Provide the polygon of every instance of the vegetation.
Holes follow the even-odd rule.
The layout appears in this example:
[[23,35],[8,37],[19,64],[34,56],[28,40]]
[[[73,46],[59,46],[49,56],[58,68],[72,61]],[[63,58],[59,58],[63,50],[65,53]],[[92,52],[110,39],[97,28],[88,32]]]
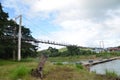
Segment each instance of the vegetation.
[[107,69],[105,74],[110,77],[118,77],[117,73],[113,71],[109,71]]
[[49,56],[49,60],[53,62],[61,62],[68,61],[66,62],[77,61],[84,60],[88,60],[93,59],[91,60],[100,59],[106,59],[114,57],[120,56],[120,52],[105,52],[97,53],[93,52],[88,49],[82,49],[75,47],[72,46],[70,47],[69,48],[73,48],[72,47],[74,48],[70,50],[71,49],[68,49],[68,47],[67,48],[63,48],[59,50],[55,48],[50,47],[46,50],[40,51],[39,50],[38,55],[45,54]]
[[[37,50],[37,45],[33,45],[35,39],[32,37],[31,32],[29,29],[24,26],[22,26],[22,48],[21,46],[22,53],[22,57],[25,59],[23,59],[19,62],[18,62],[11,60],[13,58],[15,61],[17,54],[16,55],[17,49],[17,37],[18,29],[19,25],[12,20],[7,19],[9,18],[8,13],[7,13],[3,11],[1,3],[0,4],[0,80],[36,80],[36,78],[32,76],[31,75],[31,70],[36,68],[38,65],[39,59],[37,58],[28,58],[30,57],[34,57],[39,56],[42,54],[50,55],[49,56],[48,62],[45,65],[43,72],[44,76],[44,80],[97,80],[110,80],[109,76],[115,77],[117,76],[116,73],[112,72],[106,71],[106,75],[108,75],[108,77],[105,76],[105,77],[97,75],[94,73],[90,72],[85,69],[85,67],[80,64],[66,64],[68,65],[61,63],[64,61],[75,61],[93,59],[104,58],[108,58],[118,56],[120,56],[120,53],[106,53],[108,52],[97,54],[89,50],[90,49],[81,49],[74,45],[70,46],[67,46],[67,48],[62,48],[64,49],[59,50],[55,48],[50,47],[46,50],[40,51],[37,56],[36,53]],[[56,64],[50,63],[56,61],[57,63]],[[32,39],[32,41],[31,43],[28,39]],[[1,60],[3,59],[10,59],[8,60]],[[27,38],[27,40],[23,40],[23,38],[25,39]]]
[[83,65],[81,64],[76,63],[76,67],[79,69],[83,69]]
[[49,57],[48,60],[52,62],[76,62],[82,60],[88,60],[93,59],[91,60],[98,59],[102,59],[99,57],[94,56],[96,55],[91,55],[87,56],[83,55],[78,55],[80,56],[74,56],[62,57],[63,56],[57,57]]
[[108,58],[120,56],[120,52],[103,52],[99,54],[96,54],[96,57],[99,57],[105,59],[103,58]]
[[29,69],[23,65],[20,65],[20,67],[19,65],[17,69],[16,67],[13,71],[12,70],[10,75],[12,76],[10,76],[12,80],[16,80],[20,78],[24,78],[24,76],[26,76],[30,73],[30,69]]
[[[8,13],[7,13],[3,11],[1,3],[0,4],[0,58],[7,59],[11,59],[12,57],[15,61],[17,54],[16,55],[17,51],[17,43],[18,31],[19,25],[12,20],[7,19],[9,18],[9,17]],[[28,42],[28,39],[31,39],[36,40],[32,37],[31,32],[27,27],[26,29],[23,25],[22,27],[22,48],[21,46],[22,53],[22,57],[35,56],[36,56],[36,54],[37,46],[32,44],[29,40]],[[26,39],[27,39],[27,40],[23,40],[23,38]]]
[[[50,56],[48,57],[61,57],[59,56],[64,57],[75,56],[82,55],[80,56],[85,55],[87,56],[92,55],[96,53],[89,50],[80,49],[79,47],[75,46],[67,46],[67,48],[62,48],[64,49],[59,50],[55,48],[50,47],[46,50],[40,51],[39,50],[38,55],[42,54],[46,54]],[[61,50],[62,50],[62,51],[61,52]]]
[[[44,75],[43,80],[114,80],[116,79],[111,79],[108,77],[97,75],[94,73],[87,71],[82,65],[78,64],[66,64],[68,65],[62,64],[63,65],[59,64],[55,64],[55,65],[53,64],[48,61],[45,65],[45,67],[43,69],[43,73]],[[7,63],[5,64],[0,65],[0,80],[16,80],[20,79],[25,80],[38,80],[38,79],[32,76],[31,75],[30,73],[31,69],[35,69],[38,65],[39,59],[35,58],[36,59],[31,59],[30,61],[28,60],[20,62],[0,60],[0,64],[3,63]]]

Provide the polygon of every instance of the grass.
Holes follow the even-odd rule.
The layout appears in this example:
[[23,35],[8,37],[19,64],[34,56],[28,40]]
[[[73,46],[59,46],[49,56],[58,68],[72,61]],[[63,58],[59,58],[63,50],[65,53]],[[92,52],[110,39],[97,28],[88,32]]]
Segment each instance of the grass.
[[114,57],[119,57],[120,55],[120,53],[107,53],[103,52],[105,53],[99,53],[92,55],[81,55],[75,56],[61,57],[50,57],[48,60],[52,62],[74,62],[84,60],[92,60],[90,59],[95,60],[108,59]]
[[29,68],[24,66],[25,65],[20,65],[22,66],[19,66],[11,71],[11,72],[10,76],[12,80],[15,80],[23,78],[26,76],[30,73],[30,69]]
[[4,60],[0,60],[0,66],[5,65],[15,64],[15,62],[13,61]]
[[83,69],[84,68],[83,65],[79,64],[75,63],[77,64],[75,64],[78,69]]
[[55,65],[62,65],[64,64],[60,62],[56,62],[58,63],[55,63]]
[[99,57],[94,56],[96,55],[84,56],[85,55],[81,55],[79,56],[75,56],[63,57],[50,57],[48,60],[52,62],[73,62],[83,60],[95,59],[99,59]]
[[107,76],[112,77],[118,77],[117,73],[114,71],[110,71],[106,70],[105,73]]
[[51,64],[51,66],[49,65],[46,66],[45,68],[48,68],[48,66],[49,66],[48,74],[46,76],[44,79],[45,80],[97,80],[95,79],[96,75],[92,73],[90,73],[87,71],[83,69],[80,69],[78,72],[78,67],[77,69],[76,65],[55,65]]
[[103,52],[95,55],[97,56],[95,57],[99,57],[104,59],[105,58],[117,57],[120,56],[120,52],[114,52],[106,53],[108,52]]
[[[109,79],[104,77],[98,76],[94,73],[88,71],[80,64],[60,64],[62,63],[54,64],[52,63],[48,60],[45,65],[43,70],[44,78],[43,80],[109,80]],[[19,80],[17,79],[26,80],[39,80],[36,78],[31,76],[30,73],[31,69],[35,69],[38,65],[39,59],[26,59],[28,60],[23,60],[20,62],[14,61],[0,60],[0,80]]]
[[37,63],[35,62],[18,62],[12,61],[0,60],[0,64],[3,63],[5,64],[0,65],[0,80],[11,80],[16,79],[17,80],[17,78],[24,78],[24,80],[34,80],[34,78],[30,76],[28,72],[30,71],[28,70],[32,70],[31,69],[36,67]]

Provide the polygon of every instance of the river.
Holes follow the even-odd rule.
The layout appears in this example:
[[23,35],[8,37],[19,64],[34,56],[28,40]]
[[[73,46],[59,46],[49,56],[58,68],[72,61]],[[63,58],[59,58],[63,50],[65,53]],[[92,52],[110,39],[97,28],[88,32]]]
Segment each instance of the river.
[[106,70],[111,71],[113,71],[119,75],[120,75],[120,60],[114,60],[112,61],[103,63],[95,65],[91,67],[90,66],[90,71],[94,71],[98,74],[105,74]]

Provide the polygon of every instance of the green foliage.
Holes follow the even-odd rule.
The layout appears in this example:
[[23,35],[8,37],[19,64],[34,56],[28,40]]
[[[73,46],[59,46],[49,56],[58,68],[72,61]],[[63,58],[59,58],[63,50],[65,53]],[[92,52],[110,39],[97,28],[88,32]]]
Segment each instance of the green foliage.
[[103,52],[95,55],[97,56],[95,57],[107,58],[115,57],[116,56],[120,56],[120,52]]
[[79,69],[83,69],[83,65],[79,63],[76,63],[76,67]]
[[74,56],[78,57],[76,56],[84,56],[85,57],[94,56],[94,58],[103,58],[103,59],[105,58],[109,58],[113,57],[120,56],[120,52],[105,52],[97,53],[93,52],[88,49],[81,49],[77,47],[74,46],[70,46],[65,49],[62,48],[62,52],[61,49],[59,50],[55,48],[50,47],[46,50],[45,50],[38,52],[38,55],[42,54],[46,54],[50,56],[48,57],[69,57],[70,59],[71,55],[73,57]]
[[50,47],[47,49],[47,50],[49,54],[50,57],[54,57],[59,56],[59,52],[58,49]]
[[97,56],[96,57],[108,58],[110,58],[112,55],[112,53],[99,53],[95,55]]
[[80,50],[79,47],[75,46],[75,45],[71,46],[67,46],[67,50],[68,52],[71,56],[75,55],[79,55],[80,54]]
[[[15,60],[17,56],[16,52],[17,54],[17,44],[18,46],[17,42],[17,38],[19,25],[12,20],[8,20],[9,16],[7,15],[9,14],[3,11],[1,3],[0,4],[0,58],[7,59],[9,59],[13,57]],[[22,47],[21,45],[22,52],[21,50],[22,57],[29,57],[27,56],[35,57],[36,55],[37,47],[38,46],[34,44],[27,41],[24,41],[23,38],[25,39],[28,38],[26,39],[31,39],[36,40],[32,37],[31,32],[29,29],[30,28],[24,28],[26,27],[22,26]],[[13,36],[14,34],[14,38]]]
[[106,70],[105,74],[110,77],[117,77],[118,76],[116,72],[114,71],[110,71]]
[[91,50],[83,50],[76,46],[67,46],[67,48],[62,48],[62,52],[61,49],[59,50],[55,48],[50,47],[46,50],[41,50],[43,51],[38,52],[38,55],[42,54],[46,54],[50,56],[48,57],[56,57],[60,56],[63,57],[74,56],[83,55],[87,56],[95,54],[96,53],[89,51]]
[[120,52],[116,52],[115,55],[120,56]]
[[15,80],[20,79],[29,74],[30,70],[26,67],[22,65],[23,66],[20,66],[12,71],[11,74],[11,78]]

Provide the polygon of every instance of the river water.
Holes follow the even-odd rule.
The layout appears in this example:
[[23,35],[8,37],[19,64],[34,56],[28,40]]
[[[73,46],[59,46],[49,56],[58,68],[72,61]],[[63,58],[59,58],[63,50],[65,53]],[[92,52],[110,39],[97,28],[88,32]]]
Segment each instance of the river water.
[[90,66],[90,71],[94,71],[98,74],[105,74],[106,70],[110,71],[114,71],[115,72],[119,75],[120,75],[120,60],[114,60],[112,61],[100,64],[95,65],[91,67]]

